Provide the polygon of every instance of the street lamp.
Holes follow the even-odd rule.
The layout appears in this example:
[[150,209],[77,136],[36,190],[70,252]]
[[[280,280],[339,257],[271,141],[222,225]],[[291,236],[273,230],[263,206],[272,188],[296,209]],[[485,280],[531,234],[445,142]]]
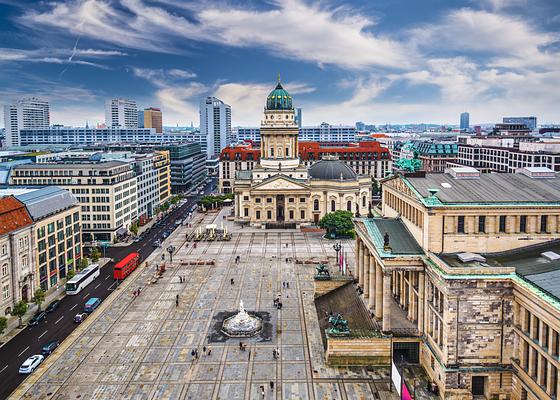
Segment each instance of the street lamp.
[[170,263],[172,263],[172,258],[174,250],[175,252],[175,247],[172,245],[170,245],[167,249],[168,252],[170,257]]
[[337,265],[340,266],[339,252],[341,249],[341,244],[337,242],[333,246],[334,251],[335,249],[337,261]]

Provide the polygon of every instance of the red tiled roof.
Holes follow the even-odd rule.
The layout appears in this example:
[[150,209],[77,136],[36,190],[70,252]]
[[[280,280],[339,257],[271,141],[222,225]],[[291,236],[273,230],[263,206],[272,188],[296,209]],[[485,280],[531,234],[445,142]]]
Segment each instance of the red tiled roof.
[[12,196],[7,196],[0,199],[0,236],[4,235],[24,227],[32,225],[33,221],[24,204]]
[[[308,160],[311,152],[315,160],[320,159],[320,153],[335,153],[339,154],[344,153],[386,153],[385,159],[390,159],[389,150],[378,142],[374,141],[363,141],[356,143],[330,143],[330,145],[325,145],[325,143],[303,141],[298,143],[299,154],[303,160]],[[246,143],[232,147],[227,147],[222,150],[220,159],[225,160],[226,153],[231,161],[236,160],[236,154],[238,160],[246,161],[249,154],[252,154],[254,162],[260,159],[260,147],[256,145],[252,142],[248,141]],[[381,159],[380,155],[377,159]]]

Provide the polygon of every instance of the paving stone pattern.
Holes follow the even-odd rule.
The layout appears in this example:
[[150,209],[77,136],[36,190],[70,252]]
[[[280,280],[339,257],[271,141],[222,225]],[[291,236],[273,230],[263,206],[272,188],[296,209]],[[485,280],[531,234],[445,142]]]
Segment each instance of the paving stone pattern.
[[[331,245],[318,234],[293,231],[272,232],[249,230],[235,232],[231,242],[200,242],[196,249],[183,243],[187,228],[182,228],[169,239],[178,248],[174,261],[157,284],[148,284],[156,267],[152,262],[136,277],[136,281],[122,289],[109,307],[101,311],[87,328],[29,389],[22,398],[31,399],[147,399],[262,399],[261,386],[267,399],[397,399],[396,393],[388,391],[388,369],[332,368],[325,365],[323,344],[313,298],[314,265],[295,264],[292,260],[335,255]],[[223,342],[208,343],[217,314],[237,311],[241,298],[247,310],[269,313],[272,329],[270,341],[242,340],[248,346],[244,352],[239,349],[239,339],[230,339]],[[215,260],[215,266],[182,265],[191,260]],[[278,311],[272,303],[276,295],[281,297],[283,309]],[[353,256],[353,241],[344,243],[349,256]],[[136,299],[131,292],[138,287],[144,288]],[[194,360],[190,353],[195,347],[201,356]],[[203,345],[210,346],[212,355],[203,354]],[[273,359],[274,348],[280,349],[280,358]],[[161,260],[161,254],[156,253],[150,259]],[[233,261],[236,255],[242,258],[238,265]],[[283,288],[282,282],[289,282],[289,289]],[[179,294],[179,306],[174,302]],[[181,284],[179,276],[186,280]]]

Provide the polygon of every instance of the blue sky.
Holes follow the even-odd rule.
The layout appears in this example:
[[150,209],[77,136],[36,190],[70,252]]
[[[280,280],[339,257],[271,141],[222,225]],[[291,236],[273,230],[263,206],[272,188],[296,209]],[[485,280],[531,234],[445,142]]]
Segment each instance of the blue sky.
[[117,96],[137,100],[140,106],[154,106],[163,108],[165,125],[198,123],[198,101],[205,95],[215,95],[231,105],[233,125],[259,125],[266,94],[273,88],[279,72],[297,107],[302,107],[304,125],[326,122],[352,124],[359,120],[376,124],[418,122],[457,124],[461,111],[471,112],[471,123],[495,122],[507,115],[536,115],[541,123],[560,122],[560,8],[557,0],[414,0],[306,1],[288,0],[252,1],[122,0],[42,1],[0,0],[0,97],[2,104],[23,96],[35,95],[51,101],[51,122],[79,126],[104,121],[104,99]]

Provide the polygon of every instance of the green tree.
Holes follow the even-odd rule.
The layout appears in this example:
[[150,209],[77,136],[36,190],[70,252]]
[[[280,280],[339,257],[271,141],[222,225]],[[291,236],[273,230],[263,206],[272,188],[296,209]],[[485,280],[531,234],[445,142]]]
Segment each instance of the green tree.
[[139,227],[138,223],[134,222],[136,223],[131,224],[130,228],[130,232],[131,232],[136,235],[138,235]]
[[45,299],[46,295],[45,291],[40,288],[38,289],[37,289],[33,298],[33,303],[37,305],[38,306],[38,310],[41,311],[41,306]]
[[372,176],[372,195],[374,196],[378,196],[380,193],[380,189],[378,181],[374,178]]
[[22,328],[22,318],[26,313],[28,309],[28,304],[22,300],[21,299],[14,307],[11,312],[12,317],[13,316],[17,316],[19,319],[19,325],[18,327]]
[[0,335],[2,335],[5,331],[7,327],[7,319],[4,317],[0,317]]
[[96,262],[100,260],[101,254],[98,248],[93,248],[90,253],[91,260],[94,262]]
[[[77,267],[78,271],[79,271],[85,268],[89,265],[89,259],[86,257],[82,257],[77,263]],[[74,276],[74,272],[72,270],[73,275],[71,276]],[[70,277],[67,279],[71,279]],[[70,276],[70,273],[69,274]]]
[[354,228],[352,220],[353,216],[352,212],[343,210],[339,210],[334,212],[326,214],[319,222],[319,227],[327,231],[328,235],[332,236],[333,234],[337,237],[342,236],[347,236],[354,237]]
[[67,273],[66,278],[68,280],[72,279],[75,275],[74,269],[69,269]]

